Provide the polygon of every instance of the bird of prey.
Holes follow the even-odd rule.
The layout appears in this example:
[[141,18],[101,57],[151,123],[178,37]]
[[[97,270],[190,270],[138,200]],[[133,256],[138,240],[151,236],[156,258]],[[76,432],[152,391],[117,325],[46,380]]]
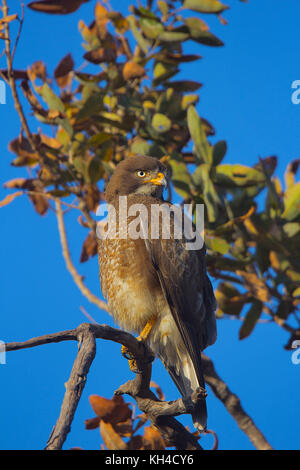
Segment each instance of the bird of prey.
[[[160,220],[159,235],[151,238],[150,229],[148,238],[144,237],[134,238],[117,236],[113,238],[109,236],[99,239],[99,256],[100,278],[102,291],[107,300],[109,310],[115,320],[124,330],[140,334],[138,339],[146,341],[155,355],[159,357],[184,398],[188,398],[194,392],[205,388],[201,365],[201,351],[216,341],[216,320],[215,315],[216,303],[211,283],[207,275],[205,257],[205,246],[198,250],[186,250],[185,238],[176,238],[170,229],[171,236],[167,239],[161,236],[161,228],[164,223],[163,216]],[[153,205],[167,204],[172,208],[171,204],[163,200],[163,190],[167,183],[167,167],[157,159],[149,156],[133,156],[125,159],[118,164],[106,188],[106,198],[108,206],[115,209],[117,217],[117,235],[121,233],[123,224],[128,222],[124,217],[119,220],[121,196],[126,197],[128,214],[133,204],[142,204],[149,212]],[[194,425],[201,432],[205,431],[207,422],[207,414],[205,398],[197,402],[192,415]],[[175,219],[170,217],[171,225]],[[149,227],[151,223],[149,215],[148,221]]]

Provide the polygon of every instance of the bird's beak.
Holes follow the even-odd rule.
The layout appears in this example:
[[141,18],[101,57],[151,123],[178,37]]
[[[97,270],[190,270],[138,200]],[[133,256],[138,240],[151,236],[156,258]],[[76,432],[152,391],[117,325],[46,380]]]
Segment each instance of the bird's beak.
[[156,185],[163,186],[166,188],[168,184],[167,180],[165,176],[162,172],[159,172],[156,176],[156,177],[149,180],[146,182],[151,182],[151,183]]

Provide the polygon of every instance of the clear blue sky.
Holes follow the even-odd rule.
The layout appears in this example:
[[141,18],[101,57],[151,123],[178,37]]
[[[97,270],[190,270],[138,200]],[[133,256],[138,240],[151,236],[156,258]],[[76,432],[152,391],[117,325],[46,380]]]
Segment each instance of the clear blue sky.
[[[226,44],[224,48],[214,49],[199,45],[187,44],[189,52],[203,54],[203,60],[184,68],[184,75],[203,82],[198,110],[217,128],[216,139],[226,139],[228,143],[227,163],[255,164],[258,156],[279,155],[278,175],[282,177],[287,161],[299,157],[300,132],[300,107],[291,103],[291,83],[300,78],[299,55],[299,27],[300,5],[297,0],[249,0],[248,4],[229,0],[230,10],[223,15],[230,23],[223,27],[215,17],[206,17],[212,29]],[[99,311],[82,297],[66,269],[62,258],[54,214],[50,212],[43,218],[37,215],[26,198],[18,198],[10,205],[1,209],[2,242],[1,247],[2,270],[0,274],[1,296],[1,320],[0,339],[6,341],[21,341],[31,337],[75,327],[86,319],[78,308],[83,305],[98,322],[112,324],[107,313]],[[250,338],[240,342],[238,338],[239,321],[218,321],[218,341],[207,350],[221,376],[241,399],[243,405],[276,449],[299,449],[300,422],[299,401],[299,384],[300,366],[292,365],[290,352],[283,350],[288,335],[275,325],[259,324]],[[1,390],[0,401],[1,430],[0,449],[42,449],[58,416],[64,390],[76,353],[77,343],[67,342],[7,354],[7,365],[0,365]],[[93,1],[74,14],[62,17],[38,14],[27,10],[24,29],[16,57],[15,66],[21,69],[39,59],[45,60],[50,74],[64,54],[72,52],[77,67],[82,63],[81,38],[77,27],[79,18],[91,22]],[[111,397],[115,389],[129,377],[128,368],[117,344],[97,340],[97,353],[65,449],[75,446],[91,449],[99,448],[99,431],[84,431],[84,419],[94,416],[87,399],[91,393]],[[221,404],[209,390],[208,404],[209,427],[219,434],[220,449],[253,449],[251,445]],[[1,177],[0,200],[8,193],[1,186],[6,180],[24,175],[25,170],[10,167],[12,156],[7,149],[7,143],[19,133],[19,123],[9,91],[6,105],[0,105],[1,134]],[[86,233],[70,215],[67,224],[71,253],[79,271],[86,276],[86,283],[94,293],[100,293],[97,259],[82,265],[78,263],[80,248]],[[155,361],[153,379],[161,385],[169,400],[179,395],[159,361]],[[126,12],[129,1],[111,3]],[[202,440],[204,447],[209,448],[212,442],[209,436]],[[12,13],[19,1],[9,1]],[[187,417],[183,423],[191,423]]]

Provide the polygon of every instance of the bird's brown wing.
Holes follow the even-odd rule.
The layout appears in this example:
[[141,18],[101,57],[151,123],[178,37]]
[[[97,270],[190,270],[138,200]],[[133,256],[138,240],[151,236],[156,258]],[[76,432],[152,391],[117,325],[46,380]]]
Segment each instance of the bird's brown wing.
[[215,299],[210,281],[206,273],[205,252],[205,246],[200,250],[186,250],[185,239],[172,239],[147,239],[145,242],[165,296],[174,319],[193,364],[200,385],[204,387],[203,379],[201,371],[201,350],[216,340],[215,305]]

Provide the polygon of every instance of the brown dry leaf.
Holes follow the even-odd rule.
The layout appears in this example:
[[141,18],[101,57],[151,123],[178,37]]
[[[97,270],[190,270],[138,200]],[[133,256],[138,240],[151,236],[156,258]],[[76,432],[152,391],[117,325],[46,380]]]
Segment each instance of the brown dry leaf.
[[280,260],[277,253],[273,251],[270,251],[269,255],[270,263],[273,269],[277,271],[278,270],[280,270]]
[[46,197],[43,196],[39,194],[28,194],[28,195],[34,206],[34,207],[38,214],[43,215],[45,215],[49,207],[49,203]]
[[11,141],[10,142],[8,146],[9,150],[14,153],[20,157],[35,159],[38,161],[39,157],[38,153],[34,153],[31,146],[29,142],[26,138],[22,137],[20,138],[16,138]]
[[106,8],[98,2],[97,3],[95,7],[95,16],[96,24],[99,30],[100,37],[103,38],[106,36],[107,26],[109,19],[107,18],[107,14],[108,12]]
[[111,417],[110,416],[110,420],[113,424],[116,423],[125,422],[130,418],[132,417],[132,411],[130,408],[128,403],[125,403],[123,397],[119,396],[114,396],[112,400],[113,400],[116,405],[116,407]]
[[95,235],[93,231],[90,231],[90,232],[85,240],[83,244],[81,253],[80,258],[80,263],[88,261],[89,258],[95,256],[97,253],[97,240]]
[[297,160],[294,160],[287,165],[287,168],[285,173],[284,176],[286,187],[288,189],[294,186],[296,182],[295,179],[295,177],[299,168],[300,163],[300,159],[295,159]]
[[165,398],[165,396],[163,392],[162,391],[161,387],[153,381],[150,382],[150,387],[151,387],[155,388],[157,395],[160,400],[164,400]]
[[84,198],[86,202],[87,206],[90,211],[95,211],[97,208],[99,204],[101,196],[101,194],[97,186],[95,185],[90,185],[88,186],[87,186]]
[[40,134],[40,136],[41,142],[51,148],[55,149],[59,149],[63,146],[62,145],[56,138],[50,137],[44,134]]
[[24,189],[22,188],[26,187],[27,179],[23,178],[17,178],[10,180],[3,184],[5,185],[2,185],[6,188],[10,189],[15,188],[19,188]]
[[129,418],[125,421],[116,423],[113,426],[115,430],[120,436],[125,437],[130,437],[132,434],[133,433],[132,422],[131,418]]
[[23,194],[21,191],[7,195],[1,202],[0,200],[0,208],[5,206],[12,202],[15,198]]
[[15,18],[16,20],[18,16],[17,14],[13,14],[13,15],[6,16],[0,19],[0,25],[6,23],[8,23],[15,20]]
[[71,76],[70,72],[73,70],[74,66],[74,61],[71,54],[68,54],[60,61],[54,72],[54,76],[57,83],[59,87],[64,88],[70,84],[71,80]]
[[270,298],[270,294],[265,282],[257,277],[256,273],[250,273],[239,270],[237,270],[236,273],[239,276],[243,277],[244,280],[246,285],[254,297],[263,302],[267,302]]
[[85,429],[89,430],[98,428],[100,424],[100,419],[99,417],[95,417],[90,419],[85,420]]
[[27,99],[35,112],[39,112],[37,113],[40,114],[45,117],[47,116],[47,112],[41,105],[36,97],[33,93],[29,85],[27,80],[23,80],[21,84],[21,87],[24,94]]
[[41,1],[32,2],[27,5],[31,9],[36,11],[51,14],[68,14],[76,11],[82,4],[90,0],[39,0]]
[[144,432],[144,443],[145,449],[150,450],[164,450],[166,447],[165,443],[159,431],[150,425],[149,427],[145,427]]
[[53,120],[59,117],[62,117],[62,115],[59,111],[55,110],[49,110],[47,114],[48,119]]
[[[13,72],[13,76],[15,80],[23,79],[24,80],[28,80],[29,78],[27,73],[28,72],[24,70],[20,70],[14,69]],[[1,74],[7,79],[8,77],[8,73],[7,69],[0,69]]]
[[102,421],[101,419],[100,426],[100,430],[104,443],[108,450],[123,450],[127,449],[127,446],[120,436],[114,429],[111,423]]
[[123,72],[123,76],[125,80],[129,80],[135,78],[140,78],[144,76],[145,75],[145,71],[143,67],[137,63],[133,61],[129,61],[124,65]]
[[46,68],[45,64],[41,61],[37,61],[33,63],[30,69],[30,78],[33,82],[36,78],[39,78],[44,81],[46,81]]
[[116,58],[116,53],[114,49],[112,48],[98,48],[100,49],[93,50],[86,53],[85,53],[83,57],[90,62],[95,64],[99,64],[103,62],[108,62],[106,63],[114,62]]
[[108,416],[112,413],[116,406],[116,405],[112,400],[96,395],[91,395],[89,398],[90,403],[94,411],[99,418],[104,418]]
[[127,444],[127,449],[130,450],[145,450],[143,436],[139,435],[135,436],[133,436]]
[[250,235],[251,234],[255,236],[258,236],[259,234],[259,232],[255,225],[252,221],[251,218],[248,218],[243,221],[246,228]]
[[129,407],[129,404],[125,403],[122,397],[116,396],[111,400],[101,397],[97,395],[91,395],[89,398],[92,408],[99,418],[108,422],[114,423],[124,422],[131,418],[132,412]]

